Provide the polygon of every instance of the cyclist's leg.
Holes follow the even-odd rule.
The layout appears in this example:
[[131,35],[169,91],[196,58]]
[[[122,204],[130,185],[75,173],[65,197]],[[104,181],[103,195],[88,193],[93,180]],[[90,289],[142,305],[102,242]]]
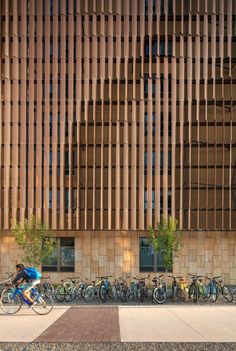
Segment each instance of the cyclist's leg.
[[23,296],[32,304],[34,303],[33,299],[31,299],[30,294],[31,289],[35,286],[39,284],[40,284],[40,280],[36,279],[38,280],[34,280],[29,283],[26,283],[24,286],[24,288],[22,292]]

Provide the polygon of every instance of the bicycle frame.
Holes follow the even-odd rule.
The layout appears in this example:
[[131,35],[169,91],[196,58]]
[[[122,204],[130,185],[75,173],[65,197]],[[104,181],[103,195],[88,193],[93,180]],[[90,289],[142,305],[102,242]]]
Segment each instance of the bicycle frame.
[[[23,289],[19,287],[15,287],[14,289],[13,287],[14,291],[12,292],[13,294],[13,298],[17,297],[15,296],[18,295],[20,297],[23,302],[29,306],[31,305],[31,302],[24,297],[22,290]],[[33,288],[32,287],[31,292],[35,292],[37,291]],[[9,293],[10,291],[12,288],[10,290],[9,288]]]

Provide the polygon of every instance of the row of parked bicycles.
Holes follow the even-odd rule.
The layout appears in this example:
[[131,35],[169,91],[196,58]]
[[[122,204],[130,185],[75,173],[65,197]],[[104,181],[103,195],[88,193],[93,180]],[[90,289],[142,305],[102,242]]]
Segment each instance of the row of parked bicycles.
[[43,282],[40,288],[45,292],[49,293],[59,302],[71,302],[76,299],[83,299],[88,303],[92,302],[95,298],[100,298],[104,303],[108,300],[126,302],[137,301],[144,302],[146,298],[151,297],[153,303],[161,304],[170,299],[174,300],[191,301],[195,302],[211,300],[212,302],[216,302],[218,298],[222,297],[226,302],[232,302],[234,297],[230,288],[224,284],[220,276],[211,277],[189,274],[189,284],[183,276],[165,275],[161,274],[152,278],[152,285],[146,283],[150,276],[141,277],[133,277],[126,275],[118,278],[111,282],[112,275],[100,277],[96,277],[97,281],[89,282],[88,278],[72,277],[61,281],[61,284],[55,287],[49,283],[50,276],[43,277]]

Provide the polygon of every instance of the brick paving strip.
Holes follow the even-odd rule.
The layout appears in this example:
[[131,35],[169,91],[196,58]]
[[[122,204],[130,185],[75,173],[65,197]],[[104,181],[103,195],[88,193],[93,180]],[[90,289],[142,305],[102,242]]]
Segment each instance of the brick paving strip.
[[82,343],[42,343],[35,342],[31,343],[0,343],[0,351],[86,351],[153,351],[236,351],[236,343],[161,343],[126,343],[122,342]]
[[50,326],[38,337],[34,340],[37,342],[115,342],[120,341],[120,334],[118,308],[116,307],[98,307],[87,308],[89,307],[71,308],[66,312]]

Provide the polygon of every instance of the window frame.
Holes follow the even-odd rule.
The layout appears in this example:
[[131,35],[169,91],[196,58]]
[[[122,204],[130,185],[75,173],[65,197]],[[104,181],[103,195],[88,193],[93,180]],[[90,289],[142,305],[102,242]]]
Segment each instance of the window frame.
[[[55,266],[51,266],[51,269],[50,266],[42,263],[42,272],[54,272],[58,273],[69,272],[75,272],[75,238],[73,237],[55,237],[57,238],[53,238],[56,242],[56,251],[57,265]],[[62,245],[61,243],[62,239],[69,239],[73,239],[74,246],[73,244],[74,252],[74,259],[73,266],[67,266],[72,268],[68,269],[61,269],[61,249]]]
[[[143,240],[148,241],[149,238],[147,237],[140,236],[139,239],[139,272],[142,273],[146,273],[144,272],[151,273],[159,273],[166,272],[164,265],[158,265],[158,256],[157,252],[156,255],[154,249],[153,251],[153,270],[142,270],[141,263],[141,241]],[[173,271],[173,267],[172,266],[172,271],[168,270],[168,272],[172,272]],[[151,245],[152,244],[148,245],[151,246]]]

